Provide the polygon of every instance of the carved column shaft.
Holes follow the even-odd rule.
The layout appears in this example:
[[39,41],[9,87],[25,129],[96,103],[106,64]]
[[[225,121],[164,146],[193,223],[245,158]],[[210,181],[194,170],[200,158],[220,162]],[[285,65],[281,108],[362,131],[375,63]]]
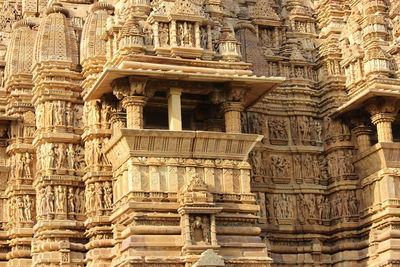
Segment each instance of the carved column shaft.
[[171,88],[169,92],[168,99],[168,108],[169,126],[169,130],[177,131],[181,131],[182,129],[181,105],[181,100],[180,98],[182,90],[183,89],[175,88]]
[[225,124],[226,132],[229,133],[241,133],[241,113],[243,110],[243,104],[240,102],[227,102],[224,104],[225,120]]
[[144,124],[143,117],[143,108],[146,103],[146,97],[140,96],[128,96],[123,99],[122,102],[123,107],[126,109],[126,127],[132,129],[143,129]]
[[367,150],[371,145],[371,139],[370,137],[372,133],[372,131],[371,127],[367,126],[359,126],[355,128],[354,127],[353,131],[356,137],[357,141],[357,145],[360,152]]

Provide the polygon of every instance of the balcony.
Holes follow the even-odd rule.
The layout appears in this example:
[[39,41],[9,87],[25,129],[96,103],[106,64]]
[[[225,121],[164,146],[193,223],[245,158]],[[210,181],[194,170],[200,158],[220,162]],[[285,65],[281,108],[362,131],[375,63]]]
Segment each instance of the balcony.
[[363,178],[373,174],[378,171],[383,169],[390,168],[400,168],[400,143],[383,143],[381,142],[376,144],[366,151],[357,156],[354,163],[358,174]]
[[111,160],[114,170],[118,168],[131,157],[156,157],[179,158],[233,160],[241,161],[247,160],[248,154],[258,142],[262,139],[262,135],[246,134],[237,134],[217,132],[193,131],[179,131],[161,130],[139,129],[120,129],[110,140],[104,150],[107,156]]

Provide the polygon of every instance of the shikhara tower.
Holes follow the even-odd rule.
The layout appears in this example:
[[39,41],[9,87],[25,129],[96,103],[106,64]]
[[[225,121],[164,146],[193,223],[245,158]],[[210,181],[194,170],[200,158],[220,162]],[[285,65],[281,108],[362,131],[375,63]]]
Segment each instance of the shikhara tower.
[[0,266],[187,267],[194,266],[265,267],[270,266],[373,266],[400,266],[399,233],[400,183],[400,163],[399,76],[400,0],[133,0],[97,1],[87,0],[49,1],[0,1],[0,220]]

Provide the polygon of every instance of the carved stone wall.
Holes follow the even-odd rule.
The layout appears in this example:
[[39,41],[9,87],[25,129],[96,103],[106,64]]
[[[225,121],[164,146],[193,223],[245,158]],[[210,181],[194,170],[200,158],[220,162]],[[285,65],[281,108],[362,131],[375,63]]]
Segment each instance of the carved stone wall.
[[400,48],[400,2],[392,0],[157,0],[105,1],[77,0],[59,1],[2,1],[0,5],[0,266],[203,266],[208,257],[219,266],[397,266],[399,257],[400,153],[400,84],[399,80]]

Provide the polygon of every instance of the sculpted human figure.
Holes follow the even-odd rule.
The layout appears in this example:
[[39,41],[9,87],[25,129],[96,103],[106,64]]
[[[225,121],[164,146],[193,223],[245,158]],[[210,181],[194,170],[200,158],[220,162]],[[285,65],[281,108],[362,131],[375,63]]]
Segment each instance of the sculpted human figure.
[[46,199],[46,203],[47,213],[54,213],[54,194],[51,186],[49,184],[46,188],[46,193],[45,191]]
[[96,197],[95,204],[95,208],[96,210],[101,212],[101,211],[103,208],[103,191],[102,187],[100,183],[96,182],[95,185],[95,199]]
[[210,243],[209,242],[209,222],[207,218],[199,216],[195,216],[195,217],[191,225],[191,229],[192,237],[193,241],[198,242]]
[[98,139],[97,142],[93,142],[94,156],[94,163],[95,165],[99,165],[103,163],[102,159],[103,159],[101,148],[102,147],[100,142]]
[[183,46],[183,34],[184,30],[183,27],[183,23],[178,23],[177,26],[177,45],[179,46]]
[[96,143],[94,143],[94,153],[96,161],[95,162],[96,165],[106,164],[106,165],[110,164],[110,163],[102,151],[102,145],[101,141],[98,141],[96,145]]
[[301,138],[303,142],[309,140],[310,138],[310,127],[308,119],[304,116],[300,122],[299,127],[301,135]]
[[350,215],[357,215],[358,213],[358,203],[357,199],[355,195],[351,193],[349,193],[348,202],[349,209]]
[[78,203],[80,203],[79,207],[79,211],[80,213],[84,213],[85,211],[85,191],[83,190],[82,189],[79,193],[78,199],[79,199]]
[[284,177],[288,176],[289,164],[287,160],[280,156],[274,155],[272,156],[271,157],[271,165],[270,167],[272,176],[275,177]]
[[16,201],[17,207],[17,220],[19,221],[23,221],[25,220],[24,215],[24,205],[23,198],[20,196],[17,197],[17,203]]
[[45,127],[48,127],[53,126],[53,118],[54,116],[53,111],[54,113],[53,108],[54,107],[53,103],[49,102],[46,102],[45,104],[45,108],[43,109],[47,112],[44,112],[45,116],[46,116],[46,120]]
[[43,113],[43,104],[39,104],[36,109],[35,112],[36,127],[39,129],[43,127],[42,123]]
[[32,159],[31,155],[27,152],[25,153],[24,162],[24,170],[25,174],[28,178],[32,177],[31,174],[31,165]]
[[93,147],[93,141],[87,141],[89,142],[85,142],[85,151],[84,149],[85,161],[86,165],[88,165],[88,166],[94,163],[93,160],[93,152],[94,154]]
[[104,185],[104,205],[106,209],[111,209],[112,207],[112,188],[111,183],[107,181]]
[[40,199],[40,215],[42,215],[48,212],[47,199],[46,194],[46,190],[44,187],[40,189],[40,197],[39,195]]
[[56,149],[57,153],[58,160],[57,163],[57,167],[60,168],[65,168],[66,160],[66,145],[62,143],[58,144]]
[[59,126],[64,124],[64,118],[65,112],[62,101],[58,101],[54,103],[53,115],[54,117],[54,124]]
[[24,198],[24,214],[25,218],[27,221],[31,221],[32,220],[32,216],[31,212],[32,202],[29,196],[30,195],[25,195]]
[[[84,169],[85,167],[85,156],[83,151],[83,147],[81,145],[77,145],[75,149],[75,155],[74,164],[75,169]],[[85,152],[86,154],[86,151]]]
[[280,198],[279,196],[275,194],[273,197],[273,206],[275,219],[280,219],[282,218],[281,214],[280,203]]
[[343,216],[347,217],[351,215],[349,209],[349,195],[346,191],[342,191],[340,195],[340,206],[342,211],[341,212],[342,216]]
[[297,178],[302,178],[302,174],[301,173],[302,169],[301,167],[302,163],[302,159],[300,154],[294,154],[293,157],[293,173],[296,179]]
[[330,218],[330,210],[331,212],[330,202],[328,197],[325,197],[325,198],[322,205],[321,210],[322,211],[321,214],[321,218],[324,220],[329,220]]
[[59,186],[55,186],[54,188],[55,200],[55,205],[56,211],[57,213],[61,213],[62,212],[62,208],[61,195],[62,194],[61,189]]
[[55,159],[54,150],[54,144],[52,143],[47,143],[46,148],[47,163],[47,167],[50,168],[54,168],[54,157]]
[[97,125],[98,124],[100,124],[101,120],[100,122],[100,118],[101,106],[100,108],[99,102],[95,101],[93,104],[93,123]]
[[90,212],[91,211],[94,209],[95,209],[96,203],[95,192],[94,185],[92,184],[90,184],[87,189],[86,192],[86,211]]
[[73,123],[73,113],[72,104],[73,103],[69,102],[66,105],[65,112],[66,122],[66,126],[72,126],[70,127],[74,126]]
[[67,153],[67,157],[68,169],[74,169],[75,159],[75,152],[73,144],[68,144]]
[[83,122],[84,116],[82,113],[82,110],[76,105],[75,104],[73,111],[73,116],[74,120],[73,118],[74,126],[77,127],[81,127]]
[[200,40],[201,46],[203,49],[207,49],[208,47],[208,36],[207,29],[203,27],[201,27],[200,30],[201,30],[200,35]]
[[309,210],[307,207],[306,201],[304,195],[302,194],[298,194],[298,218],[300,223],[303,224],[304,224],[309,217]]
[[22,178],[24,166],[25,160],[24,155],[17,153],[15,156],[16,161],[15,164],[15,177],[18,178]]
[[145,27],[144,30],[145,37],[144,38],[144,44],[150,46],[154,45],[153,44],[153,31],[151,27]]
[[68,190],[68,212],[72,212],[71,213],[75,212],[75,195],[73,187],[69,187]]
[[168,24],[164,23],[159,25],[159,38],[160,44],[163,48],[163,46],[167,46],[169,41],[169,31]]

